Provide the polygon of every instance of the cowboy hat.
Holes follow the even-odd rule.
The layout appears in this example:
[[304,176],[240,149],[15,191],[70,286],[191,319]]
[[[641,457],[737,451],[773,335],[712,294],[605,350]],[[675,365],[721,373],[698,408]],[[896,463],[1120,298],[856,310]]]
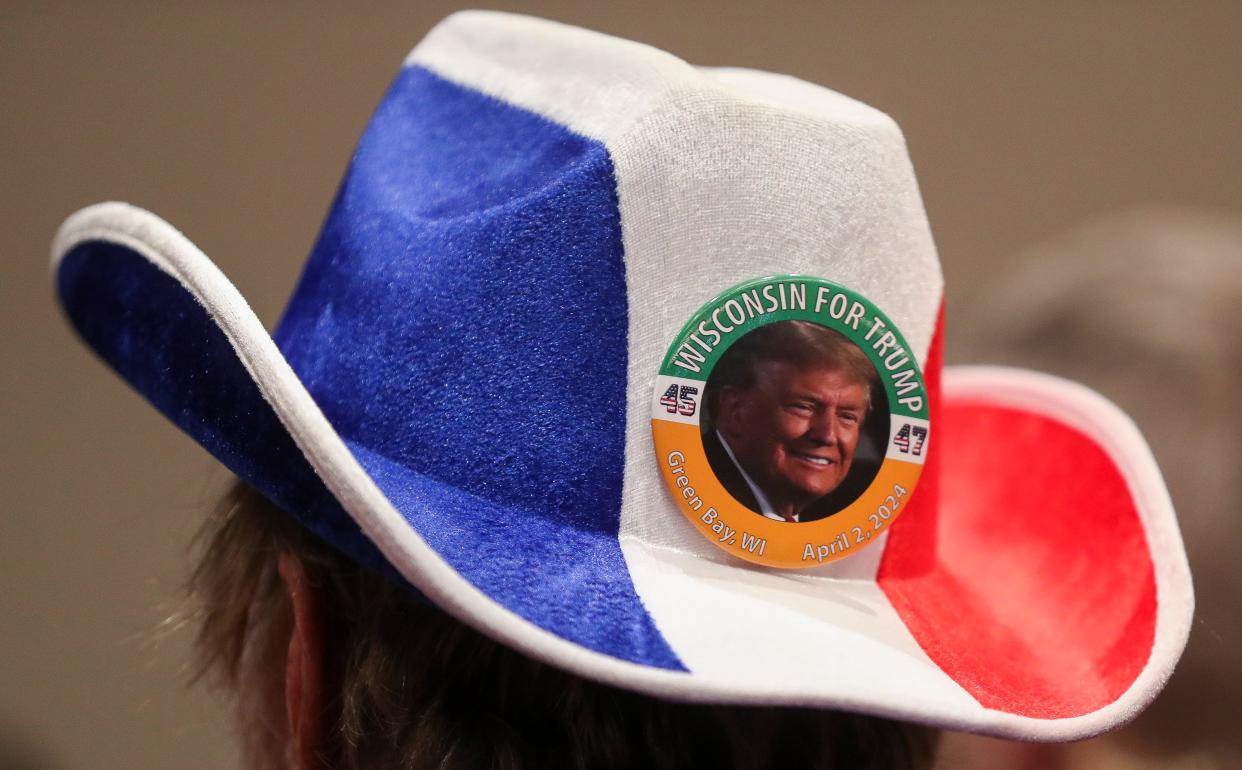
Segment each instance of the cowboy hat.
[[[1011,737],[1058,741],[1097,733],[1133,717],[1162,687],[1185,644],[1193,602],[1188,568],[1169,497],[1145,443],[1131,422],[1101,397],[1069,382],[1015,369],[941,367],[943,278],[903,138],[892,119],[847,97],[789,77],[746,70],[697,68],[650,47],[541,20],[470,11],[443,20],[409,56],[362,137],[321,234],[276,331],[270,336],[236,289],[184,235],[150,213],[119,202],[94,205],[66,219],[53,243],[54,280],[67,317],[86,342],[133,387],[243,479],[340,551],[407,584],[460,620],[532,657],[603,682],[675,700],[831,707]],[[874,364],[882,407],[864,492],[819,522],[790,522],[750,516],[700,456],[707,423],[697,400],[722,352],[749,331],[781,321],[821,324],[842,334]],[[824,456],[803,463],[849,465]]]

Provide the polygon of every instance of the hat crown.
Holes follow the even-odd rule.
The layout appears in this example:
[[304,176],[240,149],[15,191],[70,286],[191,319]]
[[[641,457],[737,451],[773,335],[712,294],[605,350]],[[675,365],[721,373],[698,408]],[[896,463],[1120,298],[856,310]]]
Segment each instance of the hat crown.
[[604,147],[539,117],[456,85],[424,69],[411,66],[400,73],[366,131],[276,337],[287,358],[332,423],[356,451],[369,451],[430,477],[493,500],[554,508],[580,525],[591,524],[597,496],[607,494],[619,505],[624,416],[626,312],[624,271],[611,165]]
[[[275,336],[291,365],[354,451],[370,452],[472,494],[546,511],[560,524],[616,529],[619,509],[660,510],[664,504],[646,425],[648,396],[661,358],[682,324],[707,300],[728,286],[768,274],[806,274],[829,279],[868,296],[899,325],[919,361],[925,364],[942,291],[939,266],[901,133],[888,116],[839,94],[795,79],[743,70],[700,69],[646,46],[548,22],[500,14],[467,12],[443,21],[411,54],[365,132],[297,291]],[[660,543],[698,549],[703,544],[679,522],[643,532]]]

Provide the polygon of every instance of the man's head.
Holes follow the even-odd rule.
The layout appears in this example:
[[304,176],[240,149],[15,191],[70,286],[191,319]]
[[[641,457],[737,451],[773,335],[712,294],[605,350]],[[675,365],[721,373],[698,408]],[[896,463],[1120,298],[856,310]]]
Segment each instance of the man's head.
[[715,425],[746,472],[760,486],[778,512],[799,513],[811,503],[836,489],[849,473],[864,420],[870,408],[870,392],[876,377],[874,367],[859,348],[831,329],[804,320],[772,323],[744,336],[724,354],[713,377],[713,416]]
[[460,623],[391,578],[375,574],[340,555],[245,485],[237,484],[204,530],[205,551],[190,587],[200,606],[199,646],[203,673],[217,675],[235,696],[244,742],[244,767],[266,770],[315,768],[436,770],[660,767],[675,770],[705,767],[760,770],[767,767],[904,769],[929,767],[938,737],[936,730],[862,715],[806,709],[673,703],[592,682],[523,656]]

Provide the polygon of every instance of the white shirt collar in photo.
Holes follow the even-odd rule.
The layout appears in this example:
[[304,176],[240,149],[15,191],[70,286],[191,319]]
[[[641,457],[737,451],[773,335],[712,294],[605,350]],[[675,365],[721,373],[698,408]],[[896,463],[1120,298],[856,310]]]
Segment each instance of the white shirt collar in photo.
[[[717,429],[716,434],[722,446],[747,484],[755,498],[761,513],[764,517],[778,521],[788,521],[775,512],[773,507],[764,493],[749,475],[737,460],[729,444],[722,434]],[[799,515],[795,514],[791,521],[799,522]]]

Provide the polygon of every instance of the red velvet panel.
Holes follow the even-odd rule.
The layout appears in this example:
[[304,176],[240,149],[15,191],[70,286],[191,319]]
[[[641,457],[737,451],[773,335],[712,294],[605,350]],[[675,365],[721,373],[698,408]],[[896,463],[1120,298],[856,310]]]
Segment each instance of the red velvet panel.
[[938,515],[911,507],[894,525],[878,577],[881,587],[928,656],[985,707],[1029,717],[1058,718],[1086,714],[1112,702],[1129,687],[1149,658],[1154,637],[1156,598],[1153,570],[1145,537],[1131,495],[1115,464],[1091,438],[1057,421],[1030,412],[947,399],[935,424],[939,449],[912,505],[929,506],[938,480]]

